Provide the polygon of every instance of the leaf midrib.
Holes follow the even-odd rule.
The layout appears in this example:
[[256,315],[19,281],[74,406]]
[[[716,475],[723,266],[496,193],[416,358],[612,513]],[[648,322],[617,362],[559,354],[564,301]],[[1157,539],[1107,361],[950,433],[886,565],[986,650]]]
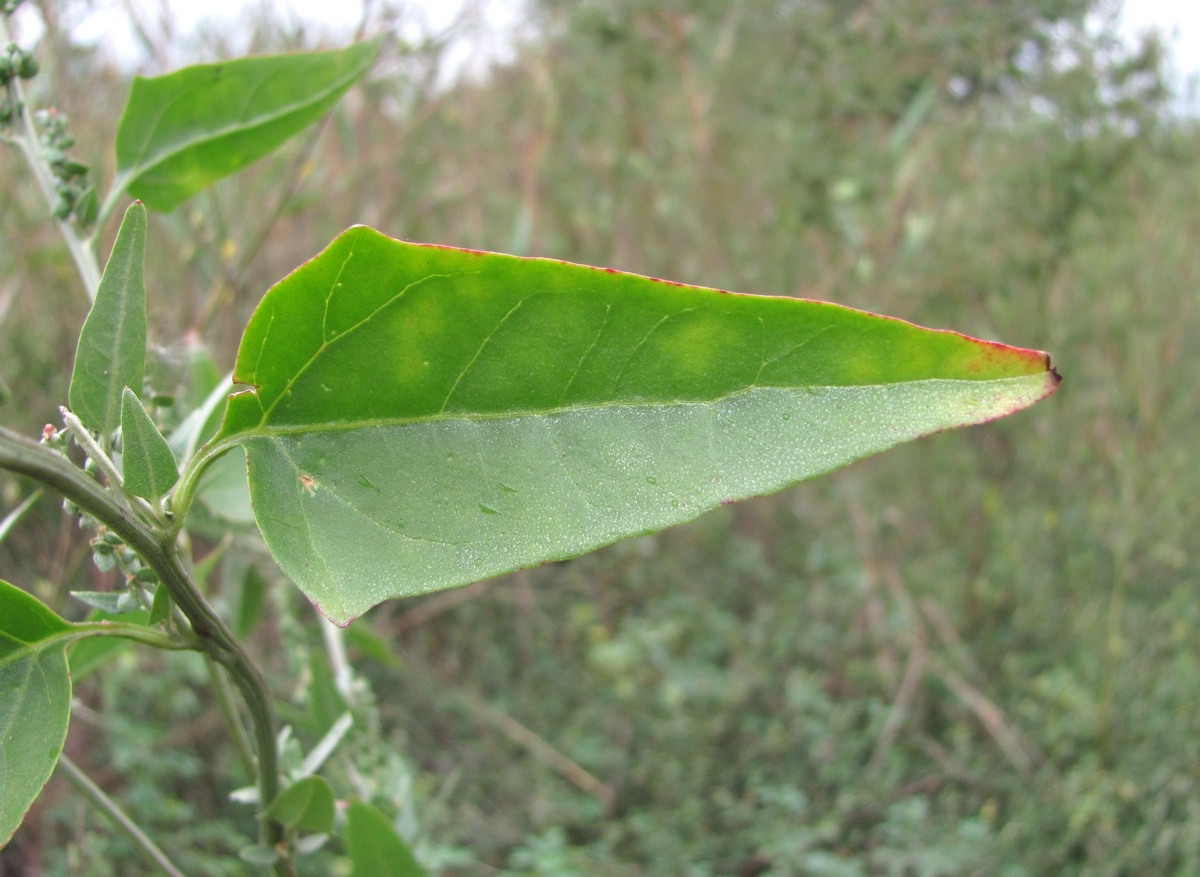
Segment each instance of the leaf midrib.
[[154,154],[150,163],[146,161],[149,147],[166,113],[174,106],[195,90],[177,96],[163,106],[153,126],[149,129],[132,164],[121,170],[121,182],[128,182],[135,178],[141,178],[180,154],[199,145],[217,141],[232,134],[249,132],[273,123],[314,105],[343,86],[348,81],[352,84],[359,74],[360,66],[356,65],[347,75],[340,78],[329,87],[318,93],[315,99],[290,103],[280,110],[262,117],[250,124],[233,124],[217,129],[206,130],[204,135],[184,140],[166,151]]
[[18,648],[0,658],[0,669],[10,666],[20,660],[29,660],[50,649],[65,649],[71,641],[80,637],[80,632],[70,629],[57,631],[46,637],[33,642],[28,642],[9,636],[20,644]]
[[233,444],[248,438],[270,438],[320,432],[348,432],[358,430],[464,421],[484,421],[552,417],[579,412],[609,409],[637,409],[702,407],[716,405],[757,390],[777,390],[799,394],[819,395],[829,391],[907,387],[924,384],[966,384],[984,386],[1045,380],[1040,373],[996,378],[973,379],[955,378],[937,378],[866,384],[807,385],[800,386],[751,385],[708,399],[684,399],[643,401],[627,400],[573,405],[541,409],[513,409],[497,412],[436,412],[426,415],[323,422],[315,421],[293,424],[266,424],[261,421],[257,426],[241,430],[226,437]]

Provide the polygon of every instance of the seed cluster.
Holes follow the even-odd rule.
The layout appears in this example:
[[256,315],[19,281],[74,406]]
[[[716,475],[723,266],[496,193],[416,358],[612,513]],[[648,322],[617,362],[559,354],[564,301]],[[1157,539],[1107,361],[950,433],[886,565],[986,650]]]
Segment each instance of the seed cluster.
[[[89,225],[95,220],[99,204],[94,187],[87,182],[88,166],[70,157],[67,152],[75,143],[67,132],[67,118],[51,108],[34,113],[34,122],[40,130],[39,141],[40,153],[53,178],[55,198],[51,213],[58,219],[64,221],[72,217],[82,225]],[[14,81],[31,79],[39,73],[39,64],[30,52],[11,42],[0,51],[0,127],[13,124],[24,110],[19,99],[20,90],[10,86]],[[0,0],[0,12],[10,16],[23,0]]]
[[40,138],[41,156],[54,176],[57,199],[51,211],[57,219],[66,220],[72,216],[84,226],[94,222],[98,209],[98,202],[94,187],[87,182],[88,166],[68,156],[68,151],[74,144],[74,140],[67,132],[67,118],[53,109],[37,111],[33,119],[41,131]]
[[0,97],[0,125],[9,124],[20,109],[8,88],[9,83],[16,79],[30,79],[38,73],[39,69],[38,63],[32,55],[15,44],[10,42],[0,53],[0,88],[4,89]]

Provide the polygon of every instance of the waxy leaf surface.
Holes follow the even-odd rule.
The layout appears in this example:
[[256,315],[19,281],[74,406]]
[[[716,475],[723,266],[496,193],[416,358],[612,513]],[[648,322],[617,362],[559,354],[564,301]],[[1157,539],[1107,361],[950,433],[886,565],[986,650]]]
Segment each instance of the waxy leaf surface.
[[614,541],[686,521],[720,504],[773,491],[923,434],[1010,414],[1052,393],[1059,381],[1045,354],[938,331],[825,303],[725,293],[559,262],[401,243],[361,226],[344,232],[326,250],[270,290],[249,322],[238,353],[235,380],[252,388],[234,395],[210,454],[235,443],[246,447],[254,514],[280,566],[332,620],[346,622],[382,600],[450,587],[539,562],[570,557]]
[[336,100],[369,69],[381,45],[377,40],[334,51],[255,57],[189,67],[154,78],[135,77],[119,126],[116,141],[117,175],[110,199],[126,190],[156,211],[165,212],[220,179],[258,160],[323,116]]
[[71,625],[26,592],[0,580],[0,848],[8,842],[53,771],[64,746],[69,719],[71,688],[66,653]]

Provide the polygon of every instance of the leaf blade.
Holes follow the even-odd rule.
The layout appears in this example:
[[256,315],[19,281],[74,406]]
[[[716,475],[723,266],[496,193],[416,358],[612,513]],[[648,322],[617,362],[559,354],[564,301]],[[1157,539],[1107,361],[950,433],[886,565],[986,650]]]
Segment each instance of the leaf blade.
[[775,490],[918,436],[1011,413],[1051,393],[1058,382],[1044,355],[817,302],[729,294],[562,263],[407,244],[355,228],[268,293],[248,325],[239,353],[235,378],[255,389],[232,397],[218,439],[245,445],[254,511],[268,546],[284,570],[327,615],[342,623],[390,596],[408,596],[579,553],[624,538],[689,520],[716,505]]
[[319,776],[308,776],[298,780],[286,788],[266,810],[266,815],[272,817],[289,829],[312,833],[327,833],[332,830],[335,816],[335,804],[333,790],[327,780]]
[[126,190],[156,211],[167,212],[214,182],[253,163],[320,118],[372,65],[382,42],[374,40],[331,51],[255,57],[189,67],[156,78],[135,77],[118,129],[116,141],[117,175],[110,198]]
[[136,201],[127,209],[93,303],[80,334],[68,395],[70,407],[83,424],[103,436],[109,436],[120,422],[122,390],[126,387],[141,388],[144,378],[146,338],[146,297],[144,281],[144,255],[146,238],[147,216],[144,206]]
[[26,592],[0,579],[0,848],[7,844],[52,773],[64,746],[69,719],[71,684],[66,655],[70,625]]
[[345,835],[346,847],[352,863],[352,877],[423,877],[427,872],[416,860],[407,844],[403,841],[388,818],[371,804],[353,799],[348,805]]
[[180,477],[174,455],[167,441],[158,430],[135,393],[127,387],[123,390],[121,416],[122,444],[122,475],[125,489],[138,496],[154,501],[166,494]]

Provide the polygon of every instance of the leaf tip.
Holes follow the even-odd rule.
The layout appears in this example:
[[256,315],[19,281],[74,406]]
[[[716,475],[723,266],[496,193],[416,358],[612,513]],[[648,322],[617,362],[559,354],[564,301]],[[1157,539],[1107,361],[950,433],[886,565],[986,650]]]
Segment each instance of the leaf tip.
[[1044,365],[1045,373],[1045,379],[1044,392],[1038,401],[1047,398],[1055,393],[1062,382],[1062,377],[1049,353],[1039,351],[1041,357]]
[[319,614],[338,627],[344,629],[348,628],[351,624],[361,616],[362,612],[349,612],[343,607],[338,611],[328,608],[319,601],[313,600],[312,604]]

